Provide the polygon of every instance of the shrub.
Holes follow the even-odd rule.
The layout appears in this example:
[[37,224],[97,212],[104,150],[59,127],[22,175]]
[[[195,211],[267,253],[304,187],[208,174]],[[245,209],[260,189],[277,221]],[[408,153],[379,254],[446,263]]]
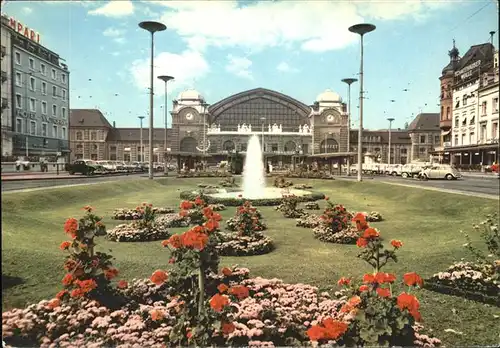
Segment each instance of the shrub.
[[251,204],[248,200],[245,203],[236,209],[236,213],[234,217],[230,219],[226,222],[227,228],[232,231],[237,231],[240,235],[245,236],[249,236],[253,234],[253,232],[262,231],[268,227],[261,221],[262,217],[261,213],[255,208]]
[[355,244],[359,235],[357,229],[351,226],[352,214],[347,211],[344,206],[331,203],[327,196],[326,198],[327,206],[320,218],[320,222],[313,230],[314,237],[324,242],[327,242],[343,244]]
[[108,254],[100,252],[95,252],[95,237],[105,231],[105,225],[101,222],[102,218],[93,213],[93,208],[89,206],[84,207],[85,215],[78,220],[74,218],[67,219],[64,225],[64,231],[72,240],[61,242],[60,249],[69,252],[64,263],[64,269],[66,273],[62,280],[64,290],[60,291],[52,301],[55,305],[61,301],[72,299],[86,298],[96,300],[109,306],[113,307],[121,303],[114,290],[110,285],[110,281],[117,276],[118,270],[112,266],[112,256]]
[[299,218],[304,215],[304,211],[301,209],[297,208],[299,201],[296,196],[292,194],[293,195],[283,195],[282,204],[277,207],[276,206],[276,210],[281,211],[284,217],[289,218]]
[[259,232],[255,232],[251,235],[241,235],[237,232],[218,232],[219,242],[216,247],[220,255],[225,256],[245,256],[260,255],[268,253],[274,250],[274,244],[272,239]]
[[274,186],[278,188],[284,188],[288,187],[293,186],[293,183],[291,181],[287,181],[284,176],[279,176],[275,178],[274,182]]
[[300,218],[296,219],[296,227],[314,228],[318,227],[322,222],[322,220],[320,216],[313,214],[306,214]]
[[320,210],[320,206],[319,205],[317,202],[309,202],[305,204],[305,208],[309,210]]

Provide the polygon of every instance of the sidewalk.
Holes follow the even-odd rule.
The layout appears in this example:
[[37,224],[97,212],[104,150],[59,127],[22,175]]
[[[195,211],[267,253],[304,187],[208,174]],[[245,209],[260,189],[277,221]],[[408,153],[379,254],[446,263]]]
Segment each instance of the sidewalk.
[[459,172],[461,173],[463,177],[467,177],[486,178],[494,178],[498,177],[498,175],[497,173],[475,172]]

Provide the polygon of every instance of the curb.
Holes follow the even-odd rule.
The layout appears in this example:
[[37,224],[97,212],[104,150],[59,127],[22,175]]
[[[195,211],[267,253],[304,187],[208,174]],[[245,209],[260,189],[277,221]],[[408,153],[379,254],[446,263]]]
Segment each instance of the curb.
[[112,177],[128,176],[133,175],[138,175],[131,173],[120,173],[118,174],[96,175],[88,176],[84,175],[74,176],[76,175],[70,176],[66,175],[62,176],[39,177],[32,178],[28,177],[18,178],[14,178],[2,177],[1,180],[2,182],[13,181],[30,181],[53,180],[77,180],[93,178]]

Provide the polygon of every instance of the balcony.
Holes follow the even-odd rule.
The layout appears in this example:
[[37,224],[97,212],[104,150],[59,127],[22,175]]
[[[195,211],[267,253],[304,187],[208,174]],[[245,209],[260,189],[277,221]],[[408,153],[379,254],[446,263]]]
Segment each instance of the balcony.
[[451,129],[452,125],[452,120],[450,119],[446,120],[440,120],[440,129],[443,130],[447,130]]

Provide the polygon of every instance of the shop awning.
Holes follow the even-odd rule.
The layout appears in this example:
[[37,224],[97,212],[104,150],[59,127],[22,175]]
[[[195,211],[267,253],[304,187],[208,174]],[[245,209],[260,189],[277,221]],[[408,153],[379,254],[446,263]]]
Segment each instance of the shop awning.
[[441,133],[441,136],[445,136],[451,133],[451,129],[447,131]]

